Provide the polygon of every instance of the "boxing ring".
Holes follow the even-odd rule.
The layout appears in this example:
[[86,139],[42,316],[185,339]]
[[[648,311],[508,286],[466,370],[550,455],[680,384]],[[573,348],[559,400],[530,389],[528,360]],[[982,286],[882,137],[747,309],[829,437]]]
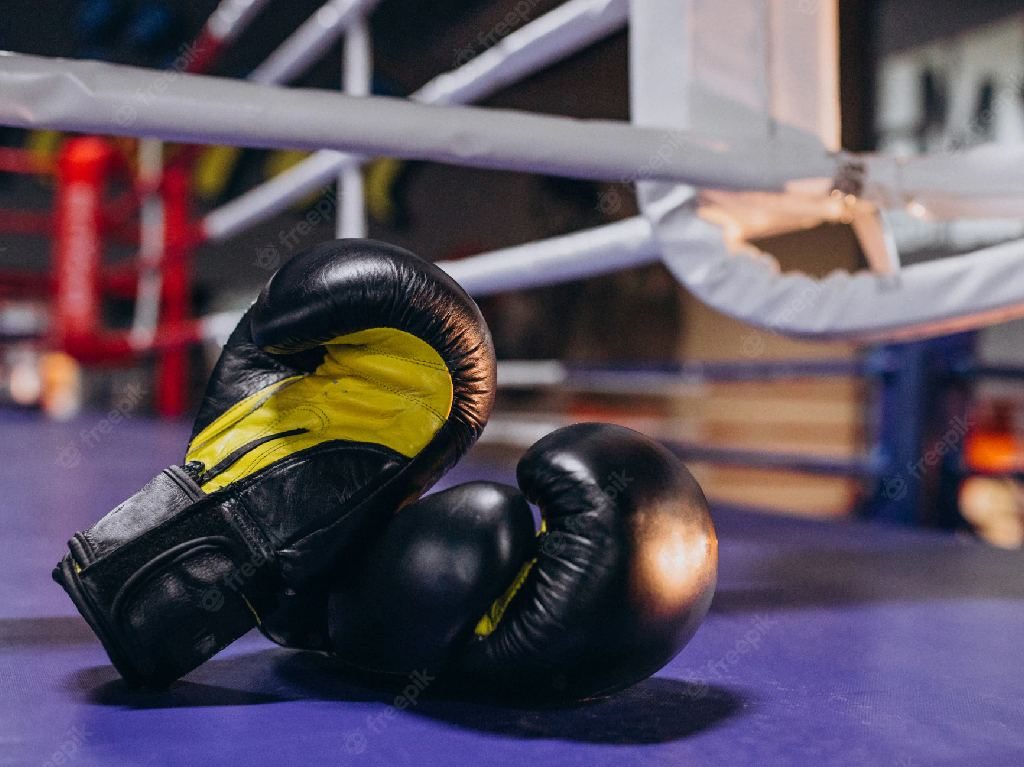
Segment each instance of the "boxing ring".
[[[863,342],[927,337],[1024,315],[1024,240],[986,243],[976,251],[903,266],[893,212],[942,221],[976,216],[1019,218],[1024,206],[1023,149],[984,147],[956,154],[897,157],[843,152],[836,141],[835,3],[727,3],[735,14],[715,14],[712,0],[571,0],[533,19],[403,100],[368,96],[372,61],[366,24],[373,0],[330,0],[242,82],[210,76],[220,51],[239,37],[266,2],[225,0],[171,72],[15,54],[0,54],[0,125],[141,137],[136,168],[139,259],[127,276],[137,312],[131,331],[109,335],[98,326],[96,283],[103,284],[101,214],[107,170],[60,185],[72,203],[57,205],[58,296],[60,341],[79,355],[123,358],[158,351],[173,369],[186,345],[224,337],[238,318],[233,312],[195,318],[158,309],[161,296],[181,295],[188,252],[199,243],[221,243],[329,184],[339,184],[338,234],[357,237],[366,231],[360,165],[379,155],[635,184],[640,214],[601,227],[440,264],[474,296],[527,289],[659,262],[708,306],[776,334]],[[1018,638],[1023,635],[1024,559],[959,539],[862,523],[825,524],[759,517],[734,509],[716,509],[721,545],[721,586],[706,623],[685,651],[655,678],[607,701],[579,708],[533,711],[489,708],[422,696],[403,708],[325,670],[317,657],[286,652],[251,634],[166,693],[132,693],[122,686],[86,627],[47,576],[66,533],[100,516],[177,455],[188,436],[183,426],[120,419],[116,439],[104,438],[103,421],[45,425],[5,415],[4,430],[21,455],[0,465],[10,554],[0,561],[1,764],[279,763],[406,764],[416,763],[721,764],[1016,764],[1024,745]],[[628,26],[631,43],[632,122],[584,121],[469,106]],[[161,142],[315,150],[300,164],[195,221],[187,220],[179,173],[191,157],[163,166]],[[824,221],[850,224],[861,242],[869,268],[819,278],[785,271],[750,241],[767,234],[808,228]],[[344,93],[283,88],[343,36]],[[444,486],[473,478],[511,480],[512,465],[485,446],[444,480]],[[700,41],[710,36],[752,57],[719,67]],[[823,73],[808,96],[793,95],[793,83],[807,70]],[[552,370],[521,370],[515,385],[542,383]],[[753,24],[774,31],[752,48],[741,43]],[[878,473],[868,464],[843,469]]]
[[[48,574],[67,533],[98,518],[160,467],[176,461],[189,432],[183,424],[128,420],[107,436],[100,419],[64,424],[7,415],[2,424],[5,437],[21,449],[0,465],[7,553],[0,561],[0,763],[82,765],[306,765],[318,762],[341,765],[645,765],[649,764],[896,765],[1017,764],[1024,745],[1024,709],[1018,639],[1024,634],[1024,557],[945,535],[859,522],[820,522],[755,515],[727,508],[713,509],[720,540],[720,581],[711,612],[685,651],[655,677],[610,700],[580,707],[542,710],[509,709],[434,698],[414,690],[415,703],[398,710],[392,699],[338,676],[317,656],[279,649],[254,631],[162,694],[133,692],[120,683],[101,646]],[[513,480],[513,463],[479,448],[442,481],[445,486],[472,479]]]

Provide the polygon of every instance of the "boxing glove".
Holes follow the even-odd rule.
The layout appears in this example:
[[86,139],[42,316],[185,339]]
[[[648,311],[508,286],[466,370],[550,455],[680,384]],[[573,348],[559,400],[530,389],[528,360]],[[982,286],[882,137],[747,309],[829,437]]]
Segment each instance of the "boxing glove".
[[254,626],[275,619],[291,599],[327,605],[326,579],[340,559],[376,535],[398,508],[416,498],[466,451],[484,427],[493,399],[495,362],[486,326],[474,302],[444,272],[401,249],[367,240],[343,240],[319,245],[287,262],[272,278],[230,336],[210,379],[182,465],[169,467],[89,529],[74,535],[54,574],[101,641],[117,670],[128,682],[160,686],[185,674]]
[[[330,597],[329,620],[333,651],[342,662],[372,672],[401,675],[424,669],[471,693],[536,700],[581,699],[607,694],[647,678],[673,658],[693,635],[709,608],[717,578],[717,539],[702,490],[683,465],[662,446],[635,431],[607,424],[581,424],[557,430],[534,445],[518,463],[517,480],[522,490],[486,483],[472,483],[430,496],[400,511],[365,557],[360,576],[338,584]],[[543,520],[537,536],[527,499],[538,506]]]

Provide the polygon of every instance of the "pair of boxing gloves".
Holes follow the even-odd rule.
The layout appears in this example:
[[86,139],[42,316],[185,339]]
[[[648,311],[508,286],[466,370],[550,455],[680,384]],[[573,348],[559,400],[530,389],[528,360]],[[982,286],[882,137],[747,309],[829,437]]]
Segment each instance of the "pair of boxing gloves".
[[[254,627],[284,646],[331,652],[344,664],[387,677],[424,669],[471,693],[543,700],[588,698],[626,687],[656,672],[689,641],[708,609],[716,579],[717,542],[702,492],[685,468],[663,447],[634,431],[610,425],[584,424],[557,430],[529,449],[517,466],[518,488],[478,481],[420,498],[476,441],[490,413],[495,387],[495,361],[489,333],[476,305],[444,272],[401,249],[365,239],[324,243],[290,260],[275,274],[230,337],[211,377],[182,465],[169,467],[89,529],[74,535],[54,574],[99,638],[116,668],[128,683],[159,687],[186,674]],[[529,502],[540,508],[539,531]]]

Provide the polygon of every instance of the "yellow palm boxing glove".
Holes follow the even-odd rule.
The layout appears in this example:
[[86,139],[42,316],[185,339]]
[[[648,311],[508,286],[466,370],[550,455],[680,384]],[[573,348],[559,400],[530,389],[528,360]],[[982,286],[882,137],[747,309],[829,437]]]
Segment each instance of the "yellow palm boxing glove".
[[326,627],[295,619],[313,604],[326,604],[330,579],[336,577],[338,563],[382,528],[397,509],[423,492],[467,450],[482,430],[493,400],[495,359],[486,326],[474,302],[441,270],[400,249],[365,239],[325,243],[291,259],[276,273],[230,337],[212,375],[182,466],[171,466],[87,531],[77,533],[53,574],[97,634],[121,675],[134,684],[163,684],[182,676],[257,624],[276,641],[313,647],[326,641]]

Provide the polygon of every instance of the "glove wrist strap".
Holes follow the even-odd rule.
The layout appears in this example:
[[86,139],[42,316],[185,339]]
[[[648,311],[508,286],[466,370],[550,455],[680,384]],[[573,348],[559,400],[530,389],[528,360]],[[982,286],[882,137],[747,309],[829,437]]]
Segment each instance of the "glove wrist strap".
[[69,543],[70,552],[54,570],[54,579],[62,585],[103,644],[117,670],[130,684],[165,685],[196,667],[259,623],[258,611],[268,606],[253,603],[250,594],[272,592],[268,585],[277,575],[271,547],[238,500],[227,492],[206,496],[183,469],[172,466],[119,506],[91,530],[76,534]]

